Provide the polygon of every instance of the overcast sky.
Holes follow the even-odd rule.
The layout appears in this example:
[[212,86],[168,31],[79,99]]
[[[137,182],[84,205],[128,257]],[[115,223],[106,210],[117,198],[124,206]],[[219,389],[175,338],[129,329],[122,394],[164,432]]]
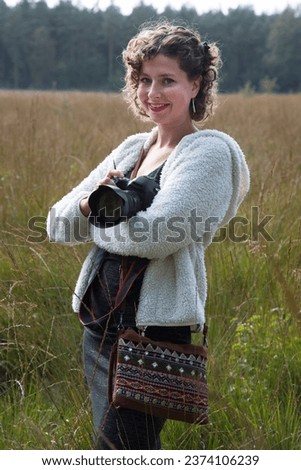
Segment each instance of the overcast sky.
[[[195,8],[199,14],[212,10],[221,10],[226,14],[229,8],[235,8],[239,6],[252,6],[255,13],[259,14],[263,12],[270,14],[270,13],[281,12],[288,6],[295,8],[297,5],[301,5],[301,0],[221,0],[144,0],[144,4],[153,6],[159,13],[163,11],[166,6],[171,6],[173,9],[178,10],[184,5],[188,7],[190,6]],[[84,6],[88,8],[98,7],[104,11],[111,3],[120,8],[122,14],[130,14],[133,8],[139,4],[141,0],[72,0],[72,4],[80,6]],[[12,6],[20,2],[18,0],[4,0],[7,5]],[[53,6],[60,2],[57,0],[47,0],[48,6]]]

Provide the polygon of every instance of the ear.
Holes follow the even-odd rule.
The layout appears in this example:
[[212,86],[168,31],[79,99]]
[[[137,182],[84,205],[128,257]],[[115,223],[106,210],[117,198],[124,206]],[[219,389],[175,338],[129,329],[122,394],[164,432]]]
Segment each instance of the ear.
[[200,89],[202,78],[201,76],[192,81],[192,98],[195,98],[197,95]]

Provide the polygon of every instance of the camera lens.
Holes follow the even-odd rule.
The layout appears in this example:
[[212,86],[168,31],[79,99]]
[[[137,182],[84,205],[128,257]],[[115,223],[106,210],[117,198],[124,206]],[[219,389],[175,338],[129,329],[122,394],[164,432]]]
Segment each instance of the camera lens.
[[121,213],[123,205],[123,201],[117,193],[113,191],[108,190],[102,194],[97,202],[95,209],[98,216],[104,219],[107,219],[113,222],[117,220],[121,217]]
[[114,186],[108,185],[101,185],[94,191],[90,194],[88,202],[91,210],[89,218],[91,224],[104,228],[106,227],[106,223],[117,224],[126,218],[130,218],[142,209],[148,208],[158,190],[159,186],[157,181],[147,176],[143,176],[131,181],[126,178],[118,180]]

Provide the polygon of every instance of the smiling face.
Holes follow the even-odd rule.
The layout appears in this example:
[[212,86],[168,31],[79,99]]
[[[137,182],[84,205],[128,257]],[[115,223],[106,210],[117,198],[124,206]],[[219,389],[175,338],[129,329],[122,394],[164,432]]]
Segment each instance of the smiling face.
[[198,93],[200,84],[200,80],[189,80],[186,73],[179,66],[177,59],[159,54],[152,59],[144,60],[140,74],[137,92],[137,96],[141,106],[150,119],[160,126],[183,126],[191,125],[191,120],[189,108],[191,101]]

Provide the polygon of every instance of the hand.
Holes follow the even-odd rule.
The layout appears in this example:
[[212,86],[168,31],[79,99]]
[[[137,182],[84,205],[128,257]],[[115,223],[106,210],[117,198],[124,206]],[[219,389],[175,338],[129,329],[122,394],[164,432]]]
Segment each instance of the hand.
[[[124,175],[121,171],[114,169],[108,171],[107,175],[103,179],[98,182],[95,188],[96,189],[100,186],[105,184],[114,185],[115,185],[114,181],[110,178],[116,177],[120,177],[120,178],[124,177]],[[84,198],[80,201],[80,209],[82,213],[85,217],[88,217],[91,211],[91,209],[88,203],[89,196]]]
[[111,170],[109,170],[105,178],[104,178],[97,183],[96,188],[96,189],[100,186],[105,184],[106,185],[115,185],[114,181],[111,179],[114,177],[124,178],[124,174],[121,171],[114,169]]

